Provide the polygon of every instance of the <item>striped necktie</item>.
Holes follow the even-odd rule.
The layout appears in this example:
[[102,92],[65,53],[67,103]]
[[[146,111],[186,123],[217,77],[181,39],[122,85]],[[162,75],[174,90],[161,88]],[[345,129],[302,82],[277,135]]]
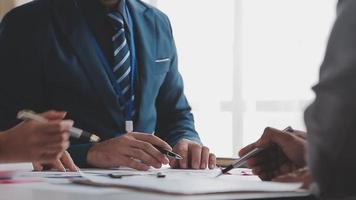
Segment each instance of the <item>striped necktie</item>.
[[[131,82],[132,76],[131,58],[131,54],[130,50],[126,36],[125,29],[125,24],[122,15],[118,11],[114,12],[109,12],[108,16],[113,25],[115,31],[112,37],[112,41],[114,52],[114,63],[113,68],[114,76],[118,85],[120,90],[119,99],[121,106],[121,110],[126,112],[127,117],[133,118],[135,111],[134,105],[135,97],[132,93]],[[130,110],[129,106],[132,106]]]

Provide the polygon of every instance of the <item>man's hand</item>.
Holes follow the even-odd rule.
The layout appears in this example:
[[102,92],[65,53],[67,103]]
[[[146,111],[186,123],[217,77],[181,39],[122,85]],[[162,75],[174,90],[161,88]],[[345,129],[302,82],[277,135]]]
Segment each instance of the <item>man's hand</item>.
[[33,162],[33,167],[35,171],[49,170],[53,169],[58,170],[64,172],[65,172],[67,168],[70,172],[71,171],[75,172],[79,170],[79,169],[74,163],[70,155],[67,151],[65,151],[60,158],[52,162]]
[[133,168],[139,170],[148,170],[150,166],[157,168],[161,168],[162,164],[169,164],[169,159],[152,145],[156,145],[169,150],[173,149],[165,142],[159,138],[153,135],[149,134],[133,132],[134,133],[128,133],[119,137],[104,141],[93,146],[89,151],[87,157],[87,162],[91,165],[96,167],[105,168],[109,168],[123,166]]
[[31,162],[35,161],[46,162],[52,162],[60,158],[69,145],[69,129],[73,126],[73,121],[69,120],[63,120],[66,114],[65,112],[48,111],[50,112],[43,113],[42,116],[48,119],[49,123],[43,123],[30,120],[25,121],[10,129],[1,134],[0,141],[1,145],[0,146],[1,161],[6,162]]
[[295,182],[299,182],[303,183],[303,184],[302,188],[307,189],[309,189],[312,183],[314,182],[309,170],[307,167],[305,167],[292,172],[285,175],[282,175],[273,179],[272,180],[272,181],[277,182],[291,183]]
[[174,146],[173,151],[173,152],[177,153],[183,157],[183,159],[181,160],[170,159],[170,164],[172,168],[178,168],[185,169],[189,168],[196,169],[204,169],[208,168],[212,169],[215,168],[216,164],[216,158],[214,154],[210,152],[209,148],[201,145],[197,143],[186,139],[182,139]]
[[253,173],[259,176],[263,180],[270,180],[280,175],[288,173],[302,167],[306,165],[305,155],[306,149],[306,132],[296,131],[292,133],[288,132],[284,132],[273,128],[266,128],[261,138],[256,142],[251,144],[240,150],[239,155],[242,156],[246,154],[255,148],[267,148],[256,156],[250,159],[247,163],[249,167],[253,169]]

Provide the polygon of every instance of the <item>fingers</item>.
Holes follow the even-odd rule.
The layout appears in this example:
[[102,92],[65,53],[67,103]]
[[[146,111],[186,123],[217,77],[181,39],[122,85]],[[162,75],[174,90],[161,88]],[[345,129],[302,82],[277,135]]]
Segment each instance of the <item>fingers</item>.
[[56,111],[52,110],[41,114],[40,115],[49,120],[61,120],[65,118],[63,117],[65,117],[67,113],[62,111]]
[[34,162],[32,163],[34,171],[42,171],[44,167],[42,166],[43,165],[38,162]]
[[182,156],[183,159],[179,160],[172,160],[171,158],[170,165],[171,167],[176,168],[180,168],[185,169],[189,168],[196,169],[205,169],[208,167],[211,169],[215,168],[216,162],[216,158],[214,154],[211,154],[209,148],[205,146],[201,146],[201,145],[192,141],[185,139],[183,139],[177,143],[173,149],[173,151]]
[[61,134],[48,135],[42,136],[41,140],[37,143],[42,146],[46,146],[48,148],[55,148],[64,149],[64,150],[68,148],[70,135],[66,132],[65,132]]
[[208,164],[210,169],[210,159],[209,161],[210,155],[210,151],[208,147],[203,146],[201,154],[201,160],[200,169],[206,169],[208,166]]
[[270,145],[275,143],[274,139],[278,138],[279,137],[274,135],[279,135],[280,132],[282,132],[278,130],[270,127],[266,127],[268,128],[265,128],[261,138],[255,143],[255,146],[260,148],[264,148]]
[[69,153],[66,151],[65,151],[62,156],[60,160],[61,160],[62,163],[65,168],[69,169],[69,171],[77,172],[78,171],[78,167],[74,164],[74,162],[71,157]]
[[256,148],[255,143],[251,143],[253,144],[250,144],[243,148],[239,151],[239,156],[241,157],[248,153],[254,149]]
[[256,142],[256,147],[264,148],[269,146],[272,144],[276,144],[281,147],[286,146],[284,145],[288,144],[288,141],[290,141],[291,135],[290,133],[281,131],[282,130],[274,129],[276,128],[266,127],[262,136],[258,142]]
[[179,168],[179,161],[173,158],[169,158],[170,163],[169,161],[169,163],[170,167],[174,169]]
[[191,155],[190,154],[191,160],[191,167],[194,169],[199,169],[200,167],[201,161],[202,147],[198,144],[191,144],[188,149]]
[[56,160],[50,164],[51,168],[54,169],[59,170],[57,171],[65,172],[66,170],[64,166],[60,160],[58,159]]
[[[62,172],[66,172],[65,168],[59,159],[57,159],[51,162],[35,162],[33,165],[35,170],[38,169],[40,171],[45,170],[49,170],[54,169]],[[36,168],[35,166],[36,163]]]
[[284,164],[280,167],[278,173],[280,174],[284,174],[289,173],[294,170],[293,169],[293,168],[291,164],[290,163],[286,163]]
[[258,154],[248,161],[248,166],[252,167],[255,166],[267,166],[270,168],[272,168],[279,167],[281,163],[284,163],[287,159],[283,152],[281,151],[277,148],[268,148]]
[[282,162],[285,162],[285,156],[282,150],[286,148],[290,142],[291,138],[291,134],[273,128],[267,127],[264,132],[261,138],[256,142],[251,144],[240,150],[239,155],[242,156],[253,150],[255,148],[266,148],[265,150],[254,157],[248,160],[247,163],[250,168],[254,169],[254,173],[257,175],[261,175],[265,171],[274,171],[278,170]]
[[149,168],[149,166],[145,164],[140,162],[127,157],[122,156],[122,157],[119,158],[120,162],[125,163],[126,166],[137,170],[143,171],[147,171]]
[[142,133],[130,133],[132,136],[138,140],[144,141],[154,145],[156,145],[168,150],[172,150],[172,147],[167,143],[161,139],[156,136],[150,134]]
[[69,147],[69,136],[70,138],[69,130],[72,126],[73,125],[73,121],[67,120],[60,122],[50,122],[45,124],[41,124],[37,131],[42,133],[40,136],[40,138],[36,138],[38,145],[49,148],[45,150],[48,150],[51,152],[56,151],[62,152]]
[[299,177],[292,173],[288,173],[290,174],[282,175],[272,179],[272,181],[277,182],[301,182],[301,177]]
[[263,166],[257,166],[253,168],[252,169],[253,174],[257,175],[263,180],[268,180],[268,181],[281,175],[284,174],[291,172],[294,170],[292,163],[288,162],[284,162],[286,163],[281,164],[277,167]]
[[162,164],[153,157],[145,152],[145,151],[141,149],[133,148],[128,151],[127,154],[130,157],[132,157],[141,161],[146,164],[146,165],[155,167],[156,168],[161,168]]
[[41,125],[42,130],[48,133],[58,133],[69,132],[70,128],[73,126],[74,122],[71,120],[62,120],[64,121],[59,121],[49,122]]
[[[129,151],[130,156],[141,159],[142,158],[146,160],[142,160],[148,163],[147,164],[151,163],[154,164],[153,166],[157,168],[160,168],[162,163],[164,164],[168,164],[169,162],[168,158],[164,155],[151,144],[147,142],[138,140],[135,140],[131,142],[131,146],[135,148],[135,150],[130,152]],[[137,155],[138,157],[135,156]]]
[[215,154],[211,153],[210,152],[209,159],[209,169],[214,169],[216,166],[216,158]]
[[303,184],[302,188],[307,189],[308,189],[314,180],[313,179],[309,172],[308,168],[301,168],[303,169],[299,169],[287,174],[281,176],[275,177],[277,178],[272,179],[272,181],[279,182],[302,182]]
[[188,156],[189,144],[186,142],[178,142],[173,151],[182,156],[182,159],[178,161],[179,165],[179,167],[183,169],[187,169],[188,167],[188,162],[189,158]]
[[38,156],[37,155],[35,160],[42,164],[43,166],[43,163],[51,163],[58,159],[59,159],[61,154],[56,152],[57,153],[48,152],[44,152],[46,153],[40,153]]

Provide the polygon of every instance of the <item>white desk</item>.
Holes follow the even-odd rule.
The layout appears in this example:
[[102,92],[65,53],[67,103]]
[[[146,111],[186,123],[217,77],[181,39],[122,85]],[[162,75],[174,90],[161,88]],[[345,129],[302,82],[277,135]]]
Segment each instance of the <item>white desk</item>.
[[37,183],[30,186],[26,185],[4,185],[0,186],[0,199],[3,200],[119,200],[123,199],[136,200],[171,200],[176,199],[187,200],[200,199],[204,200],[233,199],[251,199],[292,197],[290,196],[299,197],[305,196],[308,194],[302,193],[259,193],[251,194],[247,193],[243,194],[229,194],[207,195],[181,196],[159,194],[120,189],[97,188],[84,186],[72,185],[67,185],[63,186],[59,185],[50,185],[46,183]]
[[[198,199],[205,200],[218,200],[223,199],[227,200],[232,199],[252,199],[271,198],[296,197],[301,197],[309,195],[304,193],[250,193],[221,194],[207,195],[192,195],[188,196],[180,195],[181,196],[173,195],[169,195],[158,193],[141,192],[127,189],[105,188],[101,188],[88,186],[84,186],[72,184],[52,184],[44,182],[39,183],[23,184],[4,184],[0,185],[0,200],[119,200],[123,199],[136,200],[171,200],[175,199],[188,200]],[[7,166],[1,165],[0,168],[5,169],[28,169],[28,165],[20,165],[12,166],[14,165]]]

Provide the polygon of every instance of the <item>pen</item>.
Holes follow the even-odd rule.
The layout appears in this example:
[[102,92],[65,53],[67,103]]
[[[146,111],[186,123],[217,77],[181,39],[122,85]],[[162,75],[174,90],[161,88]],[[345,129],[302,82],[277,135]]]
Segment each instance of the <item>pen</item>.
[[[254,149],[240,158],[235,161],[235,162],[224,169],[220,170],[222,171],[215,177],[218,177],[222,175],[235,168],[237,168],[243,165],[252,157],[253,157],[265,149],[266,148],[256,148]],[[283,130],[283,132],[287,131],[289,132],[293,132],[293,131],[292,127],[289,126]]]
[[[163,154],[172,158],[179,160],[184,159],[180,155],[169,150],[156,145],[152,145],[157,149]],[[126,121],[125,124],[125,129],[127,133],[133,132],[133,121]]]
[[153,145],[154,147],[158,149],[161,153],[165,155],[175,159],[177,160],[181,160],[183,159],[181,155],[180,157],[180,155],[169,150],[168,150],[156,145]]
[[108,176],[111,178],[121,179],[125,177],[141,176],[150,176],[152,175],[157,177],[158,178],[164,178],[167,176],[161,172],[157,172],[159,173],[142,174],[130,174],[114,173],[110,173]]
[[[89,142],[96,143],[100,141],[101,139],[100,137],[95,134],[90,133],[78,128],[72,127],[69,131],[71,137],[85,140]],[[47,119],[41,116],[30,110],[23,110],[19,112],[18,111],[17,117],[18,119],[25,120],[33,120],[38,122],[47,123],[48,121]]]

